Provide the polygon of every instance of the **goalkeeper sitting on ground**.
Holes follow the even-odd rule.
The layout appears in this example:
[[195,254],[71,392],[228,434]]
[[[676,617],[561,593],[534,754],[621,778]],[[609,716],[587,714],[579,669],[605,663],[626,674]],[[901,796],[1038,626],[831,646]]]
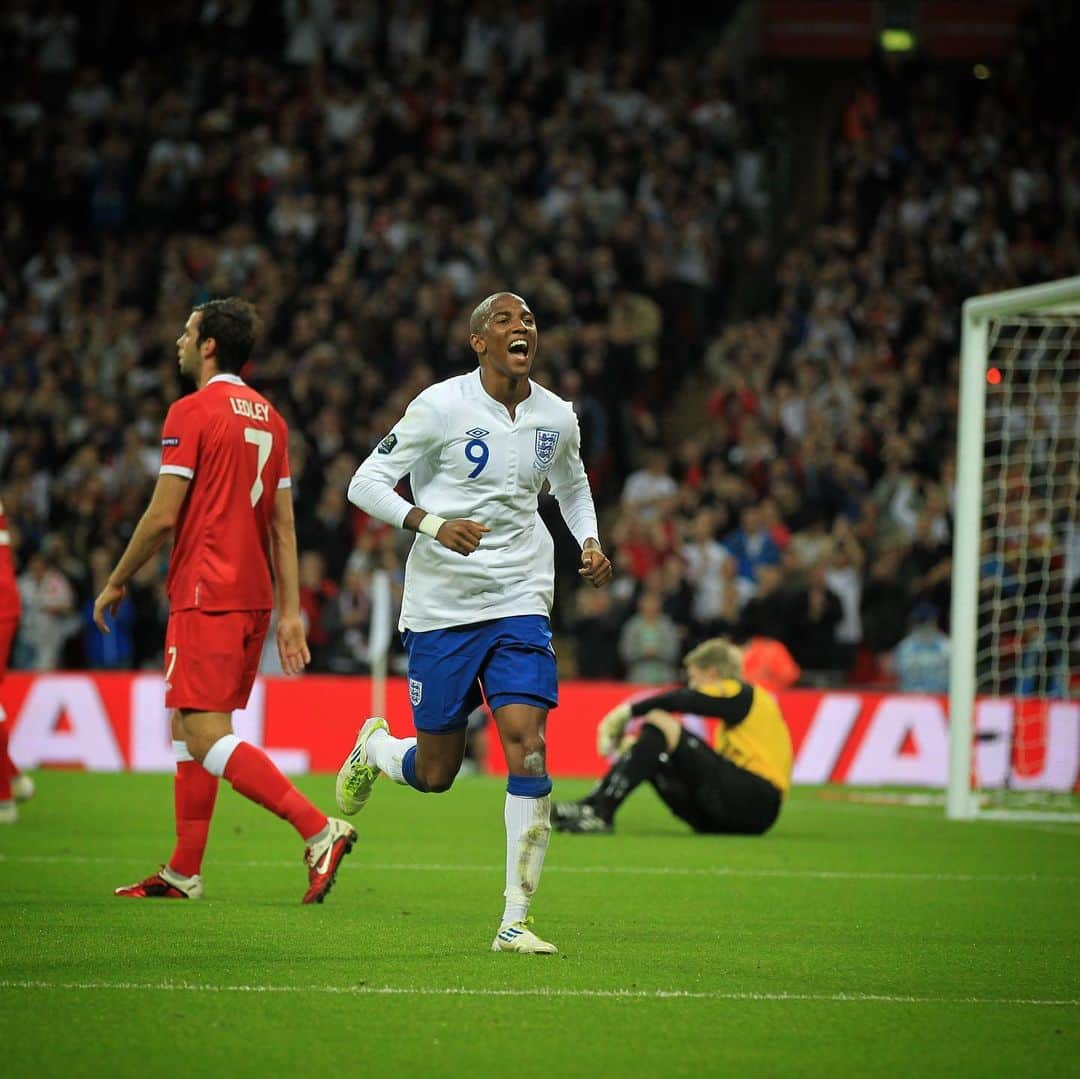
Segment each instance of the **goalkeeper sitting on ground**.
[[[614,814],[629,794],[647,779],[674,814],[700,833],[761,834],[776,821],[791,778],[792,748],[789,733],[774,696],[762,687],[742,681],[742,656],[738,648],[722,637],[703,642],[684,657],[688,686],[620,705],[601,720],[597,733],[598,751],[604,756],[623,750],[595,790],[579,802],[556,802],[552,808],[552,823],[557,831],[577,833],[612,833]],[[692,714],[719,720],[714,751],[682,725],[672,713]],[[636,738],[624,735],[632,717],[645,717]]]

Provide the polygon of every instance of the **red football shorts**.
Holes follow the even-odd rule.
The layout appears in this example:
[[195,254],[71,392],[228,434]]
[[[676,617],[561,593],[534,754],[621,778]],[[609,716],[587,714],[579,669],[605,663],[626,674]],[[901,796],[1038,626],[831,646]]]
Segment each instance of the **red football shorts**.
[[193,608],[170,613],[165,638],[165,707],[227,713],[246,706],[258,669],[264,643],[269,626],[271,612],[266,610],[209,612]]
[[0,617],[0,682],[2,682],[6,674],[13,643],[19,624],[19,616],[13,617]]

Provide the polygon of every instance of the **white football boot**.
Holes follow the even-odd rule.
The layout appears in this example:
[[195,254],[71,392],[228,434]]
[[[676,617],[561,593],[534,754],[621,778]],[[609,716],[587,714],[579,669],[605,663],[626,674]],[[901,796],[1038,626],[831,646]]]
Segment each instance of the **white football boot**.
[[533,919],[528,919],[507,923],[501,926],[490,947],[493,952],[503,952],[523,954],[558,954],[558,949],[554,944],[540,939],[529,927]]
[[339,770],[335,790],[337,805],[343,813],[350,816],[360,811],[369,799],[375,782],[381,771],[368,761],[367,744],[369,739],[376,730],[390,731],[387,722],[381,717],[376,716],[368,718],[360,729],[352,751]]

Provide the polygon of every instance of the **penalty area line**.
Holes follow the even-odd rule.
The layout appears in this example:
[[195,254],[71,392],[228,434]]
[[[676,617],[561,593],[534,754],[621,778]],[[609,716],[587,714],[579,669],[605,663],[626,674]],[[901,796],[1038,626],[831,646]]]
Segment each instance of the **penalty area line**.
[[846,992],[817,994],[678,990],[535,988],[492,989],[451,986],[381,986],[275,985],[213,984],[178,982],[74,982],[0,979],[0,989],[26,990],[174,992],[254,994],[318,994],[342,996],[387,996],[517,998],[604,998],[642,1000],[706,1000],[744,1002],[849,1003],[1002,1006],[1073,1007],[1080,1005],[1080,999],[934,997]]

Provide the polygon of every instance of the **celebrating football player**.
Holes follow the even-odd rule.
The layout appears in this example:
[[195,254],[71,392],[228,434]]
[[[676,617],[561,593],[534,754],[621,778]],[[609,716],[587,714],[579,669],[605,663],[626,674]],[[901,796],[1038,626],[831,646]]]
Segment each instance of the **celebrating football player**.
[[[557,704],[556,663],[549,620],[554,588],[553,541],[537,510],[537,496],[547,482],[581,551],[581,577],[599,588],[612,580],[612,568],[599,543],[595,508],[581,459],[578,422],[570,404],[530,379],[538,344],[537,320],[522,297],[502,291],[483,300],[471,314],[468,338],[479,368],[429,387],[411,402],[401,420],[358,468],[349,486],[349,499],[371,516],[417,533],[408,558],[400,626],[408,653],[408,679],[416,737],[393,738],[383,717],[368,718],[338,775],[338,806],[349,815],[363,808],[380,771],[420,792],[446,792],[462,765],[469,713],[486,697],[505,752],[509,774],[505,803],[506,853],[505,903],[492,951],[551,955],[557,948],[534,933],[525,920],[542,868],[550,834],[550,780],[547,773],[544,734],[547,712]],[[416,506],[395,493],[395,485],[408,473]]]

